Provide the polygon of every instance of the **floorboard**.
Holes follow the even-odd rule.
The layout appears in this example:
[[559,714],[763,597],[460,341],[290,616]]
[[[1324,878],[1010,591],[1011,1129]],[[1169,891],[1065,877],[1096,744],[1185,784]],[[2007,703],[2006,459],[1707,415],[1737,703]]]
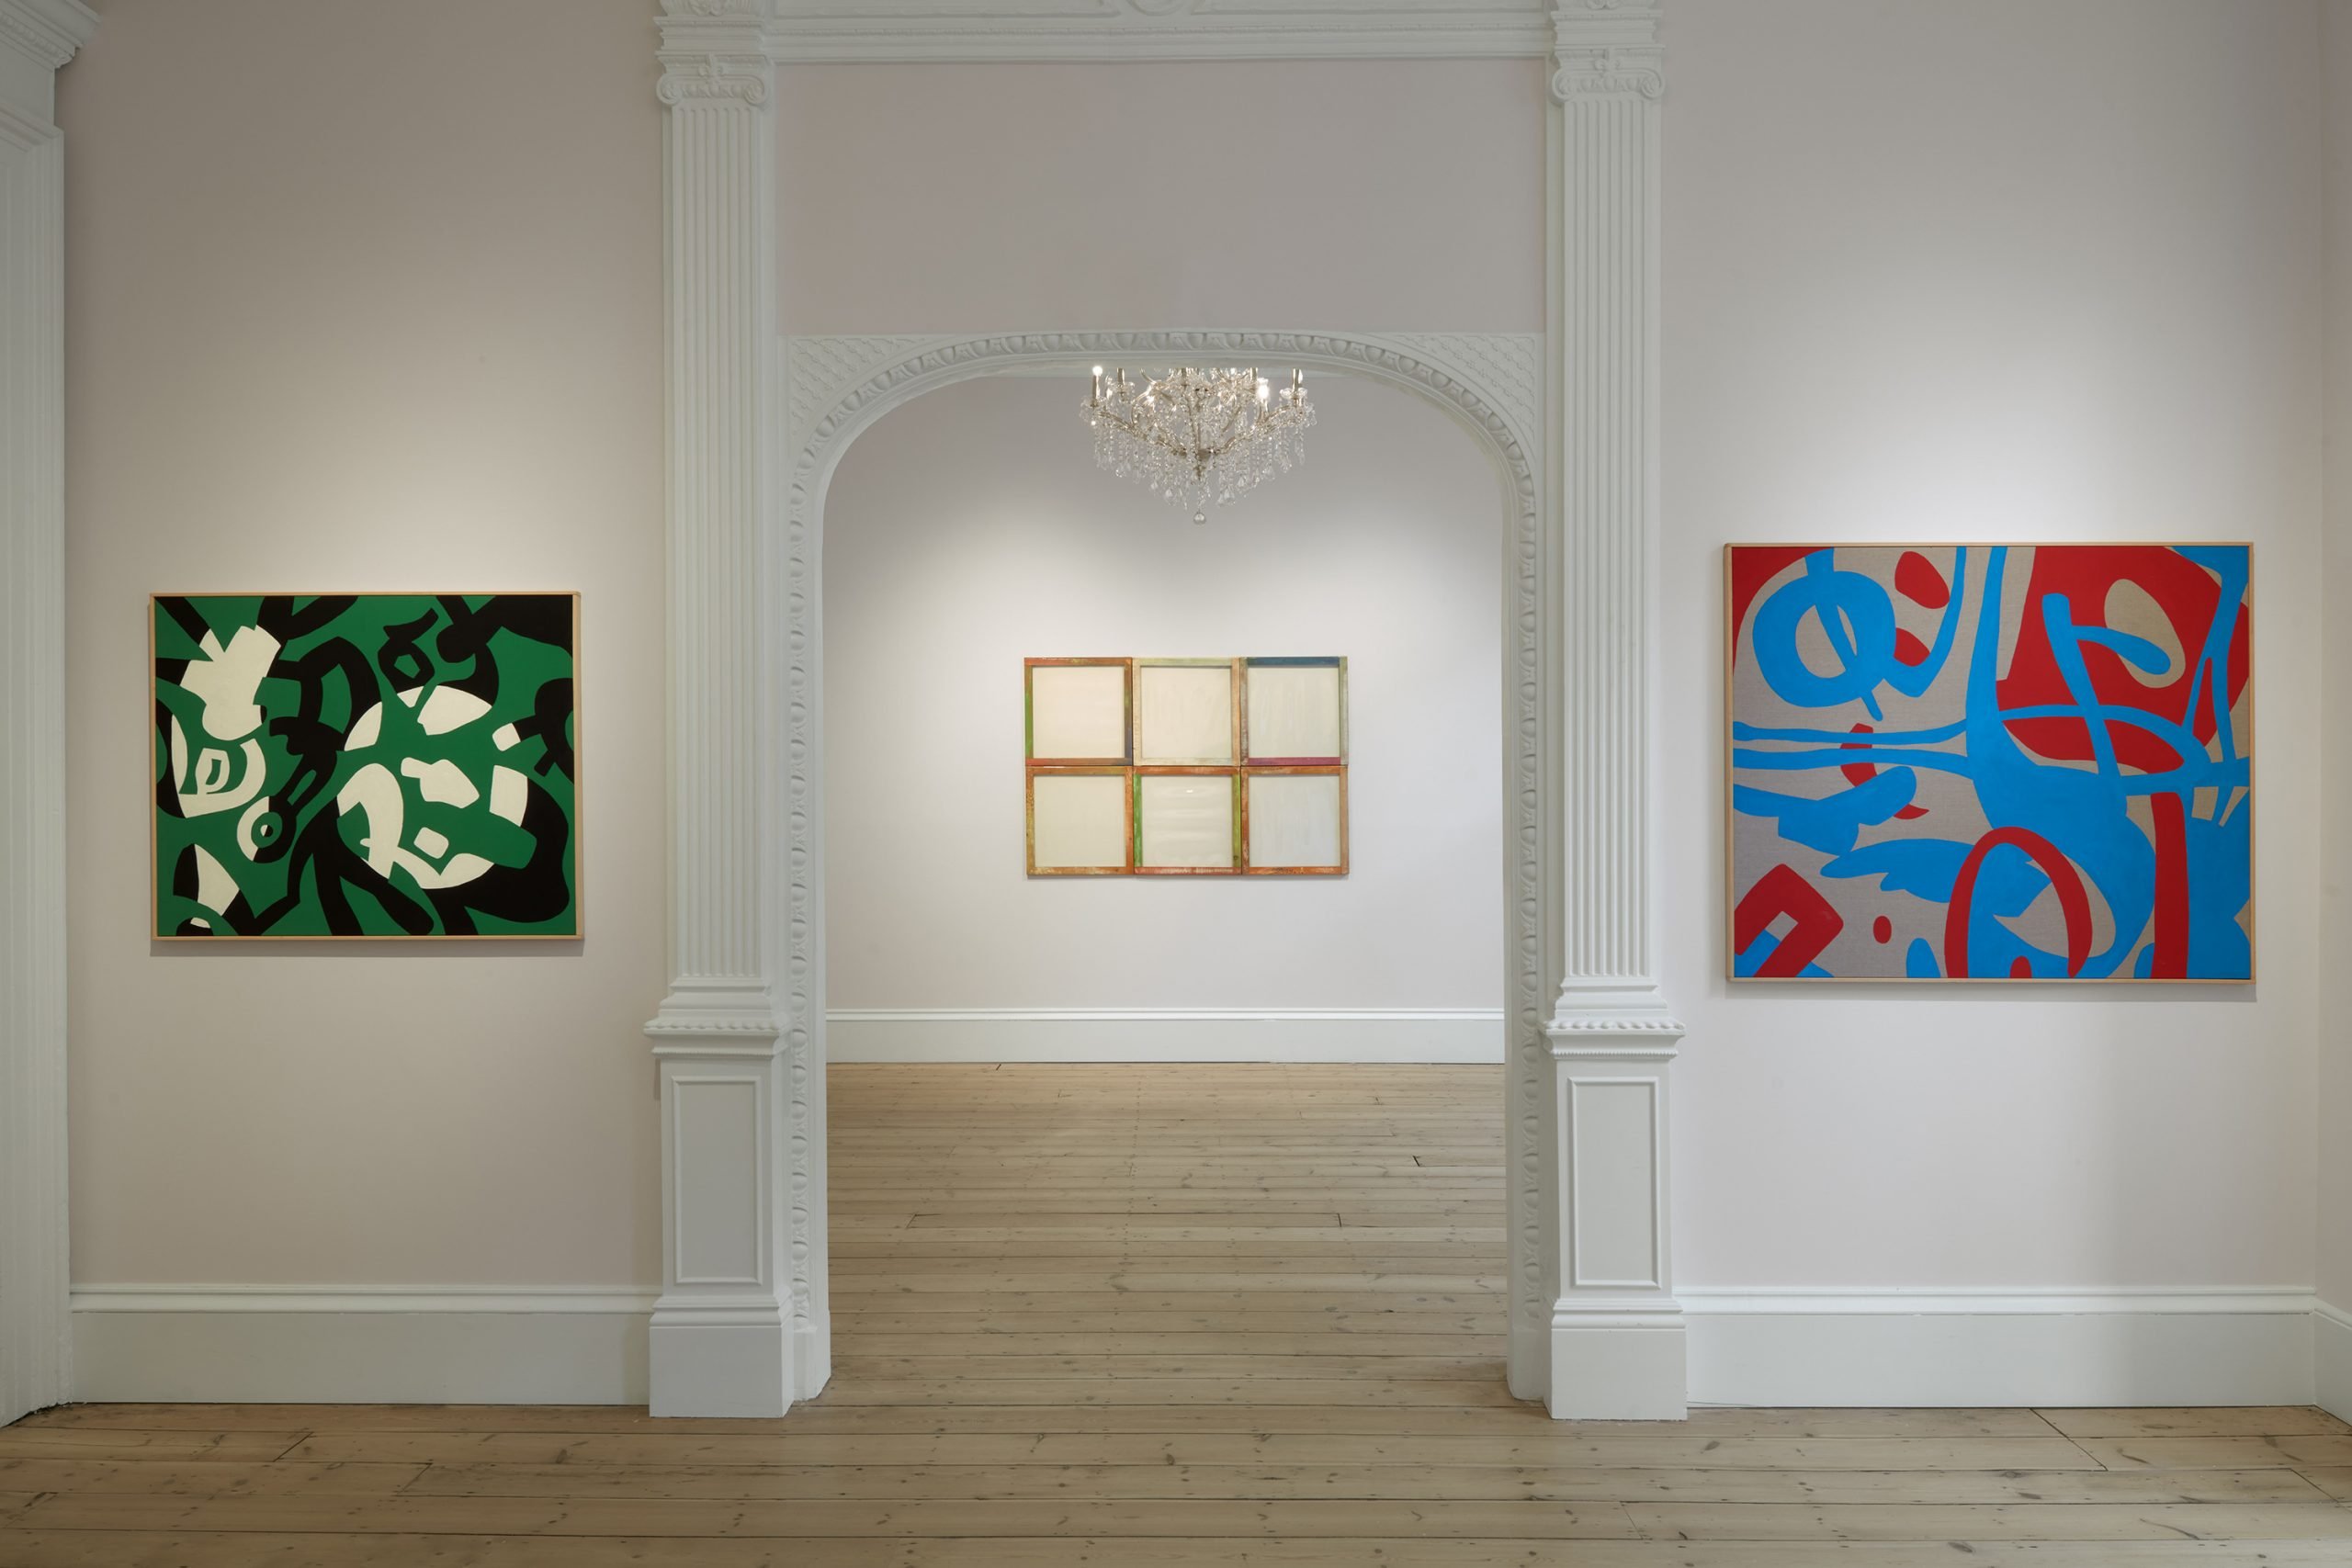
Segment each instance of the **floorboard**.
[[1555,1423],[1504,1392],[1498,1353],[1504,1318],[1498,1068],[1222,1066],[835,1066],[831,1075],[836,1379],[786,1421],[657,1421],[630,1408],[127,1404],[60,1407],[0,1430],[0,1565],[11,1568],[618,1568],[661,1562],[732,1568],[1804,1568],[2342,1567],[2352,1561],[2352,1427],[2313,1409],[2008,1410],[1701,1409],[1682,1423]]

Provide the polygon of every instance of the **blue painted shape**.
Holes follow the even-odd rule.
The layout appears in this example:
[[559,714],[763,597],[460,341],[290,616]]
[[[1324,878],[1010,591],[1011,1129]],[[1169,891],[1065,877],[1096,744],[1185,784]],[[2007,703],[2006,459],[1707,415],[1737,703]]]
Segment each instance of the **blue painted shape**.
[[1734,809],[1747,815],[1776,818],[1782,837],[1827,855],[1839,855],[1852,849],[1862,828],[1886,822],[1913,799],[1917,777],[1906,770],[1892,770],[1836,794],[1817,799],[1780,794],[1743,785],[1734,789]]
[[[1753,977],[1777,949],[1780,939],[1768,930],[1759,933],[1746,951],[1735,955],[1735,974],[1741,977]],[[1808,963],[1800,972],[1800,977],[1815,978],[1834,977],[1817,964]]]
[[1924,938],[1913,938],[1905,950],[1905,977],[1934,979],[1943,977],[1934,950]]

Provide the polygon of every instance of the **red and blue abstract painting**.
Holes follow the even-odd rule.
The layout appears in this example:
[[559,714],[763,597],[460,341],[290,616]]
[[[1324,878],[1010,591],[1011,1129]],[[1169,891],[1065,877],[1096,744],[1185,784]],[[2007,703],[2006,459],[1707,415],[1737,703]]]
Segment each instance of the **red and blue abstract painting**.
[[2251,550],[2244,544],[1729,547],[1729,954],[1733,977],[1760,979],[2247,981],[2254,977]]

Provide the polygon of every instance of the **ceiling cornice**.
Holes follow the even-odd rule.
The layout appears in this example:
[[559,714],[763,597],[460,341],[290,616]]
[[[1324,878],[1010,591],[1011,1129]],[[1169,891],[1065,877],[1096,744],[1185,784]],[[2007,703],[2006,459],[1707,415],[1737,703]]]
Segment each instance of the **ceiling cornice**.
[[79,0],[0,0],[0,43],[14,48],[51,72],[64,65],[96,29],[99,17]]
[[756,24],[777,60],[807,62],[1432,58],[1540,58],[1553,53],[1555,40],[1549,0],[664,0],[668,23]]

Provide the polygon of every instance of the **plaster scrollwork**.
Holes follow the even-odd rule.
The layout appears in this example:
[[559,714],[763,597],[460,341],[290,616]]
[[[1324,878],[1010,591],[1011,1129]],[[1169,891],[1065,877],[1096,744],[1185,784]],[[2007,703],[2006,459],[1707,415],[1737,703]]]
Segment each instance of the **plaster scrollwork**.
[[766,103],[771,92],[771,64],[766,56],[679,53],[664,51],[662,58],[665,70],[657,85],[657,96],[663,105],[673,107],[697,103],[735,101],[756,107]]
[[1548,675],[1544,656],[1546,544],[1541,499],[1544,343],[1540,334],[1362,334],[1205,331],[919,336],[895,335],[796,337],[786,340],[787,412],[793,454],[783,522],[782,568],[788,652],[785,675],[787,833],[786,1005],[789,1140],[794,1153],[792,1295],[797,1314],[822,1298],[821,1254],[804,1241],[822,1216],[804,1208],[798,1168],[823,1116],[810,1098],[821,1086],[821,1047],[809,1036],[818,1014],[812,991],[822,893],[814,876],[818,743],[813,721],[822,677],[815,657],[816,558],[825,493],[835,466],[857,435],[894,407],[956,381],[1057,360],[1077,367],[1101,360],[1282,362],[1351,372],[1419,393],[1456,417],[1492,457],[1504,484],[1509,535],[1508,692],[1508,890],[1512,962],[1510,1010],[1512,1076],[1508,1111],[1518,1132],[1510,1217],[1513,1239],[1513,1323],[1527,1328],[1548,1321],[1550,1301],[1544,1277],[1546,1175],[1542,1123],[1550,1092],[1546,964],[1550,908],[1543,820],[1546,791]]
[[1658,0],[1571,0],[1553,10],[1555,73],[1550,85],[1553,96],[1561,103],[1589,97],[1634,96],[1656,100],[1664,91],[1663,53],[1656,34],[1660,18]]

